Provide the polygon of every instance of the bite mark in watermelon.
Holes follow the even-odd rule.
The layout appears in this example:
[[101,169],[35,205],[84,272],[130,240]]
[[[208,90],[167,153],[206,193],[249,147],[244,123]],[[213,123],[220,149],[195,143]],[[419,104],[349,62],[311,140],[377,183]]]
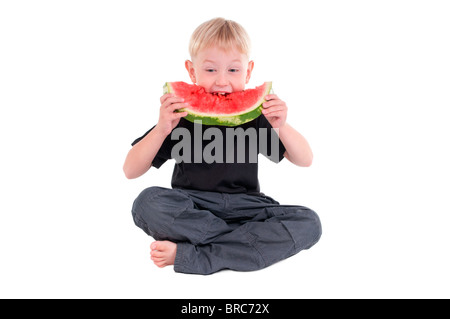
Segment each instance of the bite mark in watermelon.
[[236,126],[251,121],[261,115],[262,105],[265,101],[265,96],[271,92],[272,86],[272,82],[265,82],[264,84],[253,89],[247,89],[243,91],[230,93],[225,95],[209,93],[203,88],[197,85],[179,81],[177,82],[166,82],[164,86],[164,94],[168,93],[172,93],[179,97],[183,98],[189,105],[188,107],[178,110],[179,112],[184,111],[188,112],[186,119],[192,122],[201,120],[204,125]]

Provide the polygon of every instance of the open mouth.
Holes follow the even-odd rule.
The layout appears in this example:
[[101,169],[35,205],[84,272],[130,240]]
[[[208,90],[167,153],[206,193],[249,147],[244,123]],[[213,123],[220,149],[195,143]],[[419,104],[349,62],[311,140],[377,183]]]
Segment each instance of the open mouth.
[[212,94],[223,96],[225,96],[231,93],[229,92],[212,92]]

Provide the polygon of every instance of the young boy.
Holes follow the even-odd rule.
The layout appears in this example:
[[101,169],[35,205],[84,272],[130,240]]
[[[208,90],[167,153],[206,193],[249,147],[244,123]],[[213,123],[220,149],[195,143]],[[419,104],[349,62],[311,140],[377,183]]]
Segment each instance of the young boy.
[[[306,207],[281,205],[276,201],[260,192],[258,177],[258,164],[249,160],[249,148],[247,144],[244,164],[240,161],[235,162],[177,161],[174,168],[171,189],[152,187],[145,189],[134,201],[132,212],[135,224],[156,240],[151,245],[151,258],[158,267],[173,265],[176,272],[207,275],[224,269],[251,271],[261,269],[311,247],[318,241],[321,235],[321,223],[316,213]],[[186,61],[185,66],[193,83],[203,87],[208,93],[225,94],[244,90],[252,74],[254,62],[249,60],[249,41],[247,33],[238,23],[220,18],[216,18],[204,23],[197,28],[192,35],[189,47],[192,61]],[[158,124],[134,141],[124,163],[124,171],[127,178],[136,178],[147,172],[151,166],[158,168],[172,156],[172,147],[179,141],[171,135],[177,128],[185,128],[192,134],[205,131],[209,126],[190,122],[183,118],[187,112],[174,112],[187,106],[182,99],[172,94],[164,94],[160,100],[161,104]],[[274,94],[265,96],[262,115],[250,122],[240,125],[244,130],[255,129],[256,133],[266,128],[276,138],[278,147],[272,147],[271,138],[265,138],[266,146],[258,135],[259,152],[275,162],[281,161],[284,157],[297,166],[311,166],[312,152],[305,138],[286,122],[287,105]],[[216,126],[224,136],[223,144],[224,153],[236,151],[236,145],[226,143],[225,126]],[[203,140],[202,151],[211,140]],[[226,149],[228,145],[234,145],[234,150]]]

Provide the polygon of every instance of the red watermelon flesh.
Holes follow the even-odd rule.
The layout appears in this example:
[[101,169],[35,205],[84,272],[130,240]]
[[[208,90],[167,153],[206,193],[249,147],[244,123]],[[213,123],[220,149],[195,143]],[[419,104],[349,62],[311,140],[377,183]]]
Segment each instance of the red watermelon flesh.
[[215,125],[236,126],[250,121],[261,115],[262,103],[265,102],[265,96],[270,93],[272,86],[272,82],[267,82],[253,89],[247,89],[243,91],[230,93],[225,95],[206,92],[204,88],[194,84],[190,84],[181,81],[177,82],[167,82],[164,86],[164,93],[174,93],[177,97],[182,97],[189,106],[179,111],[188,111],[188,116],[184,117],[192,122],[201,120],[202,124],[211,125]]

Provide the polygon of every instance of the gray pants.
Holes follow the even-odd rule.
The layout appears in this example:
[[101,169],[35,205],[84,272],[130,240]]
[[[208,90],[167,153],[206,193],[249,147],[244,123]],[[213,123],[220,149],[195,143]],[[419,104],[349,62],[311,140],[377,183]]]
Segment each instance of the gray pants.
[[132,212],[135,224],[156,240],[167,240],[177,243],[177,251],[174,268],[176,272],[207,275],[223,269],[242,271],[251,271],[261,269],[311,247],[318,242],[322,232],[319,217],[315,212],[306,207],[281,205],[271,198],[263,195],[234,194],[151,187],[141,192],[134,202]]

